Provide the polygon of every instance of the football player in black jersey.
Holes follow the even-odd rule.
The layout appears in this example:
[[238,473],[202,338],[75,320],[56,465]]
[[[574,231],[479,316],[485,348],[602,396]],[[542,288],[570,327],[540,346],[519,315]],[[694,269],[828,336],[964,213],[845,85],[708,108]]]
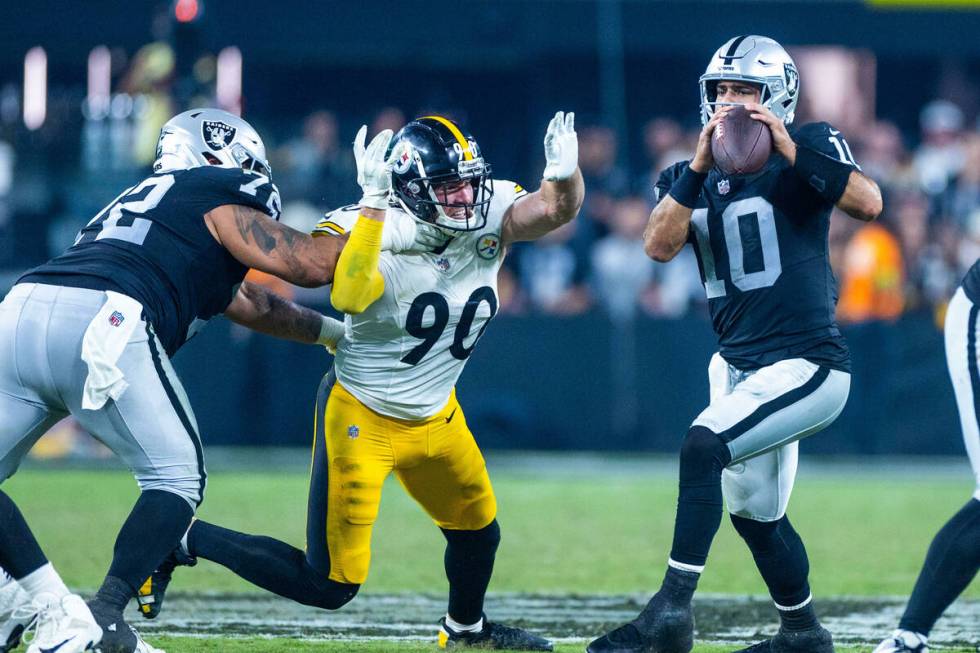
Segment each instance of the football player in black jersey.
[[[724,498],[734,526],[748,545],[779,612],[781,627],[774,637],[742,651],[828,653],[834,651],[830,633],[820,626],[811,604],[806,550],[785,514],[795,475],[798,440],[824,428],[838,416],[846,401],[850,382],[848,350],[834,319],[837,291],[828,258],[828,223],[834,206],[854,218],[872,221],[882,210],[878,186],[860,172],[841,133],[826,123],[805,124],[791,135],[786,126],[792,122],[799,93],[799,75],[791,58],[777,42],[761,36],[741,36],[730,40],[715,53],[701,81],[703,128],[694,158],[665,169],[657,183],[658,201],[644,235],[647,254],[659,262],[669,261],[689,242],[696,252],[720,349],[709,364],[710,404],[691,425],[681,446],[678,503],[672,548],[663,585],[636,619],[589,644],[589,653],[686,653],[693,648],[692,597],[720,522]],[[733,104],[743,104],[771,130],[774,153],[760,172],[728,176],[715,166],[709,144],[714,128]]]
[[980,261],[976,261],[967,273],[960,288],[955,293],[948,306],[944,327],[947,364],[956,399],[964,441],[976,482],[974,494],[959,511],[951,517],[935,536],[930,546],[912,594],[896,630],[879,644],[873,653],[928,653],[928,636],[937,620],[966,588],[980,571],[980,402],[980,355],[977,345],[980,328]]
[[[220,313],[247,327],[305,343],[336,344],[343,325],[242,280],[251,266],[298,285],[312,287],[330,283],[343,238],[313,238],[279,223],[280,201],[258,133],[245,121],[222,110],[198,109],[177,115],[162,127],[153,175],[122,193],[80,231],[74,247],[21,277],[0,306],[0,480],[8,478],[37,439],[60,418],[72,413],[82,426],[116,452],[133,471],[142,493],[118,536],[110,569],[90,608],[69,591],[49,563],[13,501],[0,491],[0,566],[14,578],[39,611],[38,632],[29,652],[52,650],[71,653],[96,645],[104,653],[152,652],[122,619],[123,610],[147,577],[180,540],[203,497],[206,478],[201,443],[193,413],[169,359],[208,319]],[[2,650],[14,642],[0,642]]]

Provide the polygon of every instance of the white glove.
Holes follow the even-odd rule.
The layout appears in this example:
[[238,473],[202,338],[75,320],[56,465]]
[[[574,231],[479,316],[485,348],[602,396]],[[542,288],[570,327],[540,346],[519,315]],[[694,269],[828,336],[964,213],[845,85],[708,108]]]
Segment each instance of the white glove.
[[316,344],[324,346],[330,354],[335,354],[338,346],[345,336],[345,323],[321,314],[322,321],[320,333]]
[[389,161],[385,161],[385,153],[393,135],[392,130],[387,129],[377,134],[365,148],[367,126],[363,125],[357,133],[353,146],[355,160],[357,171],[357,182],[361,188],[363,195],[358,205],[379,210],[387,210],[391,184],[390,168]]
[[572,176],[578,166],[578,146],[577,135],[574,129],[574,112],[566,113],[559,111],[550,122],[544,140],[546,163],[543,175],[544,180],[555,181],[566,179]]

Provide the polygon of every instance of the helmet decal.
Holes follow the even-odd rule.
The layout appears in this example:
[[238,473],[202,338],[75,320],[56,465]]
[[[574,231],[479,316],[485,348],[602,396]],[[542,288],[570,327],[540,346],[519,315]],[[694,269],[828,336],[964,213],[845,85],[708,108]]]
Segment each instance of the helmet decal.
[[230,145],[234,139],[237,130],[233,127],[221,121],[214,121],[206,120],[202,122],[202,135],[207,146],[215,151],[223,149]]

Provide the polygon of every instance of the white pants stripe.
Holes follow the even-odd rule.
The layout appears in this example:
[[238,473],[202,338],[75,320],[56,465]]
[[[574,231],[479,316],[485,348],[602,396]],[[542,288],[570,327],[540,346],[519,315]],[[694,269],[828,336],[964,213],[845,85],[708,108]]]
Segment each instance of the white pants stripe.
[[947,364],[955,394],[963,437],[976,480],[974,498],[980,501],[980,427],[978,423],[978,402],[980,390],[978,339],[980,335],[980,326],[978,318],[980,311],[965,294],[960,287],[950,302],[947,311],[944,329]]

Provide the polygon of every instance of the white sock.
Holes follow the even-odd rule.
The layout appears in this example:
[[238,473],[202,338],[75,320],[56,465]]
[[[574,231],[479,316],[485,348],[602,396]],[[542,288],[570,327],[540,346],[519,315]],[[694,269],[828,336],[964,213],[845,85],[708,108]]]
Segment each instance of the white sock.
[[17,581],[32,599],[38,599],[41,594],[51,595],[56,601],[71,593],[51,563],[50,562]]
[[454,631],[457,632],[478,632],[482,631],[484,621],[482,616],[479,621],[474,624],[468,625],[461,624],[452,619],[450,615],[447,613],[445,620],[446,625]]

